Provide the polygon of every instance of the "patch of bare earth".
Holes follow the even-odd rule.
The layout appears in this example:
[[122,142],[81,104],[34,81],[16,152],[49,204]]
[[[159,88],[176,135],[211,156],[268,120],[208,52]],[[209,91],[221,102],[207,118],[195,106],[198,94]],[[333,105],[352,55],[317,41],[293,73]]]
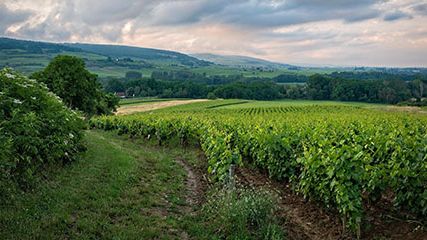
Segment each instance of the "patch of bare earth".
[[396,112],[396,111],[399,112],[418,113],[423,113],[423,114],[427,113],[427,111],[423,110],[421,107],[413,106],[388,106],[384,107],[378,108],[385,111]]
[[[178,157],[176,161],[185,171],[187,176],[185,181],[186,187],[186,195],[185,197],[186,201],[186,205],[181,207],[180,209],[181,213],[193,215],[196,214],[195,207],[199,206],[203,203],[205,194],[207,187],[206,175],[202,172],[203,170],[192,167],[185,159]],[[179,237],[184,240],[189,239],[188,233],[182,232]]]
[[[288,184],[282,182],[272,181],[267,175],[256,170],[245,168],[239,168],[236,172],[236,177],[239,184],[257,188],[260,187],[267,188],[277,193],[280,197],[280,206],[282,217],[287,220],[285,226],[289,240],[295,240],[308,239],[312,240],[335,239],[356,239],[347,231],[343,231],[343,225],[337,213],[328,211],[323,207],[314,202],[305,200],[302,196],[296,195]],[[374,205],[369,205],[366,210],[365,222],[363,224],[361,239],[402,239],[427,240],[427,230],[421,221],[402,220],[402,213],[393,213],[382,203]],[[405,217],[410,218],[410,216]]]
[[206,190],[208,186],[207,179],[205,174],[202,169],[197,169],[188,164],[186,160],[182,158],[176,158],[176,162],[184,169],[187,174],[186,181],[185,180],[186,188],[186,205],[183,209],[183,212],[193,214],[194,207],[199,206],[203,203]]
[[131,114],[139,112],[143,112],[150,111],[163,108],[192,103],[208,101],[207,99],[195,99],[193,100],[175,100],[160,102],[149,103],[145,103],[138,105],[123,106],[118,109],[116,113],[116,115],[124,115]]

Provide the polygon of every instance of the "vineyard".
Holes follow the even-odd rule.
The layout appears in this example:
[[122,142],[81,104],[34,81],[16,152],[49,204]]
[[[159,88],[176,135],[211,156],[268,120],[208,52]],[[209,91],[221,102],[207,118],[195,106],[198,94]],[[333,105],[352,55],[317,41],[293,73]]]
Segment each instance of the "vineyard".
[[[210,174],[213,180],[226,181],[231,164],[239,166],[249,164],[267,172],[271,178],[285,182],[290,182],[294,190],[305,197],[322,203],[325,207],[337,210],[346,226],[354,232],[360,234],[360,228],[364,218],[365,203],[378,201],[387,195],[395,208],[400,208],[413,213],[424,219],[427,215],[427,119],[425,115],[383,111],[366,109],[358,106],[329,106],[323,105],[256,107],[239,108],[241,101],[230,101],[225,104],[219,100],[186,105],[134,115],[102,117],[92,119],[90,123],[92,128],[115,131],[119,134],[127,134],[135,138],[155,139],[161,145],[176,140],[185,145],[196,140],[207,157]],[[236,108],[227,108],[234,104]]]

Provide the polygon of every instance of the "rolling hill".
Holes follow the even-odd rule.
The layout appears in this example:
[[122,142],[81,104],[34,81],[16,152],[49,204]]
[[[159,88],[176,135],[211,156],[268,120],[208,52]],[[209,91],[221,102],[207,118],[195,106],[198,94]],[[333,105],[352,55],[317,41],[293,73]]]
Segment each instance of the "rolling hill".
[[118,58],[124,58],[126,57],[139,59],[145,61],[161,61],[168,62],[177,63],[181,64],[185,66],[207,66],[211,64],[210,62],[204,61],[188,55],[177,52],[157,49],[145,48],[128,46],[116,45],[92,44],[73,43],[71,44],[66,43],[64,45],[69,47],[84,50],[82,51],[98,54],[109,57]]
[[244,56],[232,55],[220,55],[208,53],[201,53],[199,54],[193,54],[189,55],[199,59],[215,63],[215,64],[243,68],[253,68],[276,69],[289,68],[294,69],[298,67],[292,65],[273,62],[262,59]]
[[32,41],[14,39],[1,37],[0,40],[0,68],[8,66],[16,69],[26,74],[29,74],[46,66],[52,58],[60,54],[73,55],[84,59],[88,68],[102,77],[123,77],[127,71],[131,70],[140,72],[147,76],[154,70],[176,70],[189,69],[197,67],[208,67],[215,64],[192,57],[178,52],[154,49],[116,45],[87,44],[77,43],[55,43]]

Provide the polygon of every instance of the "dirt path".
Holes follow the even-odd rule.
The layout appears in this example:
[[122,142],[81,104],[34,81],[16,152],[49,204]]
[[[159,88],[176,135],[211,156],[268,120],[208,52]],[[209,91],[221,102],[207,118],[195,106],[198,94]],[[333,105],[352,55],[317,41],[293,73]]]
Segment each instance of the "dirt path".
[[139,105],[130,105],[128,106],[126,105],[119,108],[116,113],[118,115],[125,115],[140,112],[144,112],[158,109],[163,108],[180,105],[198,102],[200,102],[209,101],[206,99],[196,99],[192,100],[175,100],[159,102],[147,103],[143,103]]
[[[188,207],[198,204],[196,203],[198,202],[196,197],[198,193],[199,185],[198,180],[195,174],[188,164],[182,159],[178,158],[176,160],[179,165],[187,172],[186,185],[187,192],[186,197],[186,202]],[[185,212],[191,212],[191,208],[187,208]]]
[[416,106],[400,106],[392,105],[388,105],[386,106],[381,106],[367,107],[367,109],[372,109],[390,112],[401,112],[412,113],[427,114],[427,111],[424,109],[420,107]]
[[[193,215],[197,214],[196,207],[200,206],[203,202],[203,198],[205,195],[207,187],[207,183],[204,181],[203,174],[189,165],[183,158],[179,157],[175,159],[178,164],[184,169],[187,175],[185,182],[186,186],[186,193],[185,197],[186,201],[186,205],[181,207],[180,210],[183,214]],[[181,234],[180,239],[184,240],[190,239],[188,233],[184,231]]]

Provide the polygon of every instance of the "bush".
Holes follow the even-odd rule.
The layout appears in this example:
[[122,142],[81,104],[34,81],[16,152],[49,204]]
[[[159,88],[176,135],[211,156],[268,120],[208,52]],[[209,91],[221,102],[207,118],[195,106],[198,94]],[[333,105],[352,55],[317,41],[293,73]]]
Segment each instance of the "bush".
[[234,190],[223,189],[216,190],[211,194],[209,199],[203,209],[204,214],[209,225],[212,228],[224,239],[283,239],[284,235],[282,230],[277,223],[275,212],[277,209],[277,197],[267,190],[238,189]]
[[10,69],[2,69],[0,73],[0,178],[0,200],[12,193],[16,186],[26,189],[35,175],[47,164],[71,162],[76,158],[76,153],[82,149],[81,139],[84,123],[78,114],[65,107],[58,96],[48,91],[45,85],[21,75]]
[[217,99],[216,95],[212,92],[209,92],[207,95],[207,97],[208,99],[213,100]]

